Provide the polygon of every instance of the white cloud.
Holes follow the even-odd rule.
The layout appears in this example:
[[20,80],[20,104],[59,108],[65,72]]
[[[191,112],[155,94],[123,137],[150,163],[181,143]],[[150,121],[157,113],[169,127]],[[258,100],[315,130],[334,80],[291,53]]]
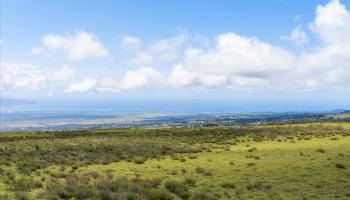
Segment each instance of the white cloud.
[[46,74],[39,70],[37,66],[29,64],[4,63],[1,63],[0,69],[1,69],[0,77],[1,89],[7,90],[26,89],[34,90],[38,90],[44,87],[45,87],[46,78]]
[[132,36],[124,36],[121,40],[121,44],[123,48],[128,49],[136,49],[140,47],[141,41],[139,38]]
[[289,40],[291,41],[297,45],[300,46],[302,46],[308,43],[308,38],[306,34],[302,28],[301,26],[296,26],[292,31],[289,36],[285,36],[281,38],[284,39]]
[[74,35],[66,34],[65,35],[51,34],[45,35],[42,39],[42,43],[43,47],[36,47],[31,50],[31,53],[37,54],[43,51],[41,48],[43,48],[50,53],[62,55],[66,58],[70,60],[81,60],[89,58],[93,58],[104,57],[108,56],[109,54],[108,50],[102,45],[94,34],[83,31],[76,31]]
[[148,67],[142,67],[136,70],[134,70],[128,71],[125,75],[121,80],[119,86],[120,89],[125,90],[136,89],[149,88],[151,89],[155,87],[159,87],[160,85],[158,84],[162,83],[162,76],[160,72],[152,68]]
[[73,93],[76,92],[83,93],[91,91],[93,89],[97,82],[97,80],[92,78],[86,77],[88,78],[84,78],[81,82],[74,83],[68,86],[68,87],[65,91],[65,92],[69,93]]
[[[254,37],[247,37],[232,33],[225,33],[217,36],[214,47],[209,48],[188,48],[185,52],[183,58],[176,63],[168,72],[157,72],[157,77],[163,78],[152,78],[165,87],[181,88],[186,87],[215,88],[228,88],[236,90],[319,90],[350,90],[350,14],[339,1],[334,0],[325,5],[317,7],[315,20],[310,25],[313,32],[321,39],[322,44],[311,50],[303,50],[298,55],[286,49],[264,42]],[[119,86],[118,91],[126,89],[151,88],[146,80],[140,77],[135,71],[129,71],[123,79],[124,88]],[[179,49],[174,47],[184,43],[184,37],[177,37],[164,40],[157,44],[151,45],[152,52],[175,52],[179,54]],[[300,26],[297,26],[288,38],[299,45],[308,45],[308,38]]]
[[181,64],[177,65],[172,69],[172,70],[169,76],[168,83],[171,86],[175,87],[179,87],[190,86],[194,84],[197,77],[197,74],[194,72],[189,71],[185,69],[184,68]]
[[149,65],[156,63],[158,64],[173,61],[177,59],[179,57],[180,49],[184,44],[188,37],[188,33],[181,33],[177,35],[176,36],[155,41],[147,47],[137,52],[136,53],[134,57],[126,60],[123,62],[127,64],[132,64],[140,66]]
[[102,92],[113,92],[113,93],[121,91],[121,90],[118,85],[119,83],[119,81],[117,79],[109,77],[108,78],[106,77],[99,81],[98,86],[96,88],[97,91]]
[[178,47],[184,43],[188,36],[188,34],[186,33],[180,33],[180,34],[173,37],[160,40],[159,40],[155,42],[151,45],[151,50],[155,52],[173,51],[175,51]]
[[53,93],[58,91],[62,91],[62,87],[65,87],[67,82],[72,79],[72,77],[74,74],[74,69],[73,69],[67,65],[64,66],[60,69],[54,71],[48,72],[42,70],[40,66],[30,64],[14,63],[0,63],[0,88],[2,92],[10,93],[13,92],[24,92],[28,91],[37,92],[44,92]]
[[347,10],[344,5],[341,4],[339,0],[331,0],[329,3],[323,6],[318,4],[316,11],[316,17],[314,21],[311,25],[312,30],[316,32],[326,44],[331,45],[350,45],[350,14]]
[[144,65],[149,65],[153,63],[155,58],[153,54],[146,52],[137,52],[135,56],[135,57],[132,58],[128,60],[127,60],[123,62],[127,64]]
[[64,82],[71,79],[73,76],[75,72],[75,70],[69,66],[67,65],[66,65],[61,68],[61,69],[54,71],[51,74],[50,72],[49,78],[51,81]]
[[39,47],[34,47],[30,50],[30,54],[33,55],[39,55],[43,53],[44,49],[45,48]]
[[128,90],[147,89],[158,89],[163,87],[166,85],[163,85],[165,82],[161,73],[161,72],[150,67],[141,67],[139,68],[134,70],[130,70],[126,72],[124,76],[119,80],[112,78],[105,78],[100,81],[96,89],[97,91],[110,92],[116,92]]
[[[234,33],[227,33],[219,34],[214,40],[211,46],[206,39],[204,45],[194,48],[188,48],[184,50],[188,40],[188,34],[180,34],[174,37],[156,41],[146,47],[135,52],[135,57],[123,63],[136,65],[136,69],[127,71],[120,79],[113,77],[100,80],[86,78],[80,82],[72,84],[64,91],[69,92],[84,92],[95,91],[116,92],[126,90],[151,89],[160,88],[164,89],[192,87],[205,88],[227,88],[237,90],[350,90],[350,12],[337,0],[333,0],[325,5],[319,5],[316,10],[316,17],[310,25],[311,29],[309,36],[313,35],[318,36],[321,42],[315,46],[309,46],[308,38],[301,26],[297,26],[287,38],[302,46],[301,53],[296,53],[289,50],[263,41],[255,37],[248,37]],[[31,67],[23,67],[24,71],[15,69],[19,66],[8,69],[9,73],[5,79],[7,87],[31,86],[39,89],[46,80],[45,74]],[[51,51],[62,51],[74,58],[92,57],[93,53],[70,53],[70,46],[78,42],[81,32],[77,32],[75,36],[67,36],[51,35],[44,46]],[[50,80],[65,81],[63,77],[72,76],[74,72],[67,66],[50,74]],[[94,36],[84,32],[85,37],[94,39],[87,39],[87,41],[99,42]],[[126,46],[138,43],[129,38],[129,42],[125,42]],[[12,77],[21,77],[22,72],[26,78],[23,80]],[[153,68],[142,66],[153,66]]]
[[350,89],[350,12],[337,0],[333,0],[323,6],[321,5],[317,6],[315,20],[310,25],[312,29],[321,39],[324,45],[312,52],[308,52],[301,56],[300,61],[304,66],[303,73],[310,79],[314,80],[315,85],[319,88],[344,89]]
[[159,61],[163,62],[175,60],[178,56],[178,51],[180,47],[184,44],[188,37],[188,33],[181,33],[176,36],[169,38],[163,39],[155,42],[151,45],[149,50]]
[[[202,87],[226,87],[235,89],[274,90],[319,90],[350,89],[350,12],[337,0],[332,0],[327,5],[317,7],[316,16],[314,22],[310,25],[314,33],[320,38],[323,43],[312,50],[304,50],[299,55],[282,48],[267,43],[253,37],[245,37],[232,33],[220,34],[217,39],[215,47],[208,49],[189,49],[184,58],[172,70],[169,77],[169,81],[170,85],[180,87],[194,85]],[[308,40],[305,34],[299,25],[291,34],[289,38],[301,45],[306,44]]]
[[263,42],[255,38],[248,38],[232,33],[218,35],[216,42],[216,47],[207,50],[197,49],[189,49],[181,63],[174,67],[169,78],[170,84],[174,86],[191,85],[199,85],[210,88],[228,85],[234,85],[237,87],[246,87],[250,85],[246,82],[256,82],[256,80],[261,80],[268,79],[272,76],[282,76],[292,68],[294,63],[294,56],[290,53],[280,48]]

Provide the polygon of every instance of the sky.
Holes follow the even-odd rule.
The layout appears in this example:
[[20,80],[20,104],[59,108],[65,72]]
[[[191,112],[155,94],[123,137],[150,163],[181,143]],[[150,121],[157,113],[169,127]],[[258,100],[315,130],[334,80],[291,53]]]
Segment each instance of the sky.
[[347,102],[350,96],[350,0],[317,0],[299,1],[277,0],[221,0],[217,1],[181,0],[162,1],[110,0],[101,1],[69,0],[54,1],[50,0],[1,0],[1,33],[0,37],[1,57],[1,65],[0,94],[2,98],[30,99],[154,99],[182,100],[201,99],[274,102],[279,101],[294,102],[310,104],[319,103],[350,106]]

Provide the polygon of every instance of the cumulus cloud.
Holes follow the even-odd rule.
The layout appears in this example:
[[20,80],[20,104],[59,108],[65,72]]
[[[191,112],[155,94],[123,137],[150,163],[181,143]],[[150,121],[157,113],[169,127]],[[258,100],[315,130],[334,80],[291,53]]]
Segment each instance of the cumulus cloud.
[[98,82],[98,86],[96,87],[96,91],[101,92],[110,92],[114,93],[116,92],[120,92],[121,90],[119,86],[119,80],[113,77],[105,77]]
[[349,12],[343,4],[341,4],[339,0],[331,0],[328,4],[324,5],[318,5],[316,11],[316,17],[313,23],[310,25],[313,31],[314,31],[321,37],[322,41],[329,45],[349,45],[350,43],[349,36],[350,38],[350,16]]
[[293,66],[295,58],[291,53],[280,48],[263,42],[255,38],[245,37],[232,33],[221,34],[217,37],[215,47],[206,50],[200,49],[188,49],[182,62],[172,69],[169,80],[171,85],[175,86],[192,85],[198,84],[202,86],[211,88],[229,85],[233,85],[237,87],[247,87],[251,85],[255,85],[258,80],[264,80],[268,79],[272,76],[281,76],[290,70]]
[[160,71],[157,70],[150,67],[140,67],[140,68],[133,70],[127,71],[125,75],[119,80],[118,80],[111,78],[106,78],[101,80],[98,87],[97,88],[98,91],[111,92],[116,92],[125,90],[146,89],[150,89],[161,88],[163,83],[164,83],[163,76]]
[[132,58],[124,61],[125,64],[143,65],[149,65],[153,63],[155,59],[155,55],[151,54],[153,53],[143,52],[137,52],[135,56]]
[[83,93],[91,91],[93,89],[97,82],[97,80],[92,78],[86,77],[88,78],[84,78],[82,81],[75,83],[74,83],[68,86],[68,88],[64,91],[68,93],[80,92],[78,93]]
[[141,67],[140,69],[128,71],[122,79],[121,79],[119,87],[123,90],[137,89],[144,88],[152,88],[158,86],[159,83],[162,83],[162,76],[160,72],[152,68],[148,67]]
[[60,35],[58,34],[51,34],[45,35],[42,39],[42,47],[34,47],[31,51],[32,54],[36,55],[40,54],[45,51],[50,52],[48,53],[62,55],[66,58],[70,60],[81,60],[91,58],[105,57],[109,55],[108,51],[100,42],[96,36],[91,33],[83,31],[76,31],[73,35],[69,34]]
[[69,80],[72,78],[75,72],[75,70],[69,66],[67,65],[66,65],[62,67],[62,68],[52,72],[52,73],[49,74],[49,77],[51,81],[55,81],[62,82]]
[[306,34],[302,28],[301,26],[296,26],[292,31],[289,36],[283,36],[282,39],[290,40],[291,41],[295,44],[299,46],[302,46],[308,43],[308,38]]
[[329,4],[317,6],[315,20],[309,25],[312,29],[319,37],[323,43],[323,46],[311,52],[307,52],[300,57],[301,64],[305,66],[302,71],[313,84],[319,87],[326,87],[336,89],[349,89],[350,83],[350,27],[350,12],[337,0],[333,0],[328,3]]
[[188,38],[188,34],[186,33],[181,33],[177,35],[176,36],[159,40],[158,40],[147,46],[147,47],[136,52],[135,56],[131,58],[124,61],[124,63],[128,64],[132,64],[140,66],[150,65],[156,63],[162,63],[176,60],[181,52],[180,49]]
[[[126,72],[118,79],[114,77],[100,79],[86,78],[79,82],[74,83],[68,86],[65,91],[70,93],[95,91],[114,92],[126,90],[151,89],[160,88],[164,89],[192,87],[207,88],[225,88],[237,90],[350,90],[350,12],[337,0],[331,0],[328,4],[316,6],[315,18],[309,25],[311,30],[307,36],[301,25],[296,27],[287,38],[301,46],[300,52],[295,52],[263,41],[255,37],[249,37],[230,32],[217,35],[213,40],[206,40],[205,45],[195,47],[187,47],[189,38],[187,33],[182,33],[174,37],[158,40],[147,46],[136,51],[133,58],[127,60],[122,64],[132,64],[135,68]],[[69,35],[49,35],[43,43],[45,50],[65,52],[68,58],[96,57],[95,50],[86,50],[90,53],[81,53],[79,48],[71,52],[72,44],[78,43],[80,31],[73,36]],[[20,73],[29,74],[24,82],[12,83],[15,78],[10,74],[19,74],[19,72],[12,72],[4,79],[8,87],[18,87],[24,85],[31,85],[36,88],[40,87],[45,80],[45,75],[31,67]],[[65,81],[63,77],[67,77],[75,72],[67,66],[50,74],[50,80]],[[125,49],[140,43],[139,39],[131,38],[123,38]],[[93,35],[83,32],[86,43],[100,43]],[[307,39],[313,35],[319,38],[320,42],[312,47]],[[88,46],[99,47],[94,49],[103,49],[102,45],[84,45],[84,51]],[[108,54],[107,50],[103,53],[96,55]],[[80,53],[71,53],[76,51]]]
[[[211,48],[206,45],[200,48],[187,48],[180,60],[168,71],[161,72],[151,68],[128,71],[121,81],[112,81],[114,86],[114,91],[145,88],[152,88],[156,83],[165,87],[180,88],[189,87],[212,88],[227,88],[237,90],[332,90],[350,89],[350,12],[337,0],[333,0],[325,5],[319,5],[316,10],[316,15],[314,21],[310,23],[311,30],[322,42],[315,47],[304,49],[299,54],[278,46],[267,43],[255,37],[248,37],[232,33],[224,33],[217,36]],[[172,52],[179,54],[178,46],[183,44],[187,36],[181,35],[175,37],[159,41],[150,46],[147,53],[139,54],[139,61],[149,64],[154,63],[154,59],[165,52]],[[299,45],[304,46],[308,44],[308,38],[301,26],[297,26],[287,38]]]
[[121,44],[123,48],[128,49],[136,49],[140,47],[141,41],[139,38],[132,36],[124,36],[121,40]]
[[[319,90],[350,89],[350,12],[337,0],[333,0],[325,5],[319,5],[316,10],[316,16],[314,20],[310,25],[313,31],[321,40],[321,44],[311,50],[303,50],[299,55],[288,50],[267,43],[253,37],[247,37],[231,33],[220,34],[217,38],[215,43],[214,48],[204,49],[188,49],[185,56],[171,71],[168,81],[172,86],[179,87],[195,85],[208,88],[217,87],[226,87],[236,89],[253,89],[264,90],[268,89],[279,90]],[[305,34],[299,25],[291,34],[290,39],[301,45],[306,45],[308,40]]]
[[1,88],[5,90],[21,89],[25,89],[36,90],[43,88],[45,86],[46,78],[46,74],[39,70],[37,66],[29,64],[4,63],[0,63],[1,67],[0,65],[1,70],[0,77]]
[[53,93],[57,91],[62,91],[62,87],[64,87],[72,80],[74,73],[74,69],[66,65],[59,69],[47,72],[47,71],[42,70],[40,66],[30,64],[16,63],[0,63],[0,67],[1,71],[0,76],[0,86],[1,92],[7,93],[13,91],[19,92],[23,91],[40,92],[44,92]]

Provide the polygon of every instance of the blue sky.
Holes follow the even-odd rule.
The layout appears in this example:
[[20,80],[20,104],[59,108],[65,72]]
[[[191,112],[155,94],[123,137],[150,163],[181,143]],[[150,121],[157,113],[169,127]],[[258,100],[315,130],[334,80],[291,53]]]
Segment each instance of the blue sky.
[[343,99],[349,97],[350,75],[350,0],[324,0],[293,1],[281,0],[252,0],[190,1],[180,0],[160,1],[102,1],[64,0],[58,1],[36,0],[31,1],[9,0],[1,0],[1,96],[15,98],[68,99],[84,98],[99,99],[137,98],[144,99],[195,99],[234,99],[254,101],[275,101],[279,99],[302,102],[324,101],[331,98],[333,103],[346,106]]

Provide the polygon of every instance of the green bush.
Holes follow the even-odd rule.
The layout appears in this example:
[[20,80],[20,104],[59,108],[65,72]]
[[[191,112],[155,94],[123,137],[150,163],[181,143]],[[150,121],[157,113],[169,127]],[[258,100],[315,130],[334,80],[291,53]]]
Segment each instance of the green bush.
[[188,177],[187,176],[184,180],[184,184],[185,184],[192,187],[195,186],[196,182],[196,180],[192,178]]
[[146,160],[144,157],[140,156],[136,156],[133,158],[133,162],[136,164],[143,164]]
[[189,199],[190,200],[215,200],[218,199],[214,197],[210,194],[206,192],[196,192],[198,193],[194,193]]
[[316,150],[316,152],[321,153],[325,153],[326,151],[324,149],[320,148]]
[[172,200],[173,198],[171,194],[166,190],[162,189],[152,189],[148,191],[148,198],[151,200]]
[[346,169],[346,165],[345,165],[341,163],[337,163],[336,165],[335,163],[335,167],[339,169]]
[[256,191],[263,190],[267,190],[271,189],[271,186],[259,181],[256,182],[252,184],[250,184],[247,186],[247,190],[258,190]]
[[29,193],[25,192],[16,192],[14,197],[15,199],[16,200],[31,200],[33,199],[30,195]]
[[197,173],[204,173],[205,171],[206,170],[202,167],[196,167],[195,170]]
[[183,199],[187,199],[190,196],[188,190],[187,186],[183,184],[180,182],[173,180],[167,180],[164,185],[166,189],[170,192],[175,194],[181,198]]
[[236,188],[235,184],[230,182],[225,182],[220,185],[224,188],[228,188],[232,189]]
[[248,152],[253,152],[257,151],[257,148],[253,147],[249,149],[248,148]]

